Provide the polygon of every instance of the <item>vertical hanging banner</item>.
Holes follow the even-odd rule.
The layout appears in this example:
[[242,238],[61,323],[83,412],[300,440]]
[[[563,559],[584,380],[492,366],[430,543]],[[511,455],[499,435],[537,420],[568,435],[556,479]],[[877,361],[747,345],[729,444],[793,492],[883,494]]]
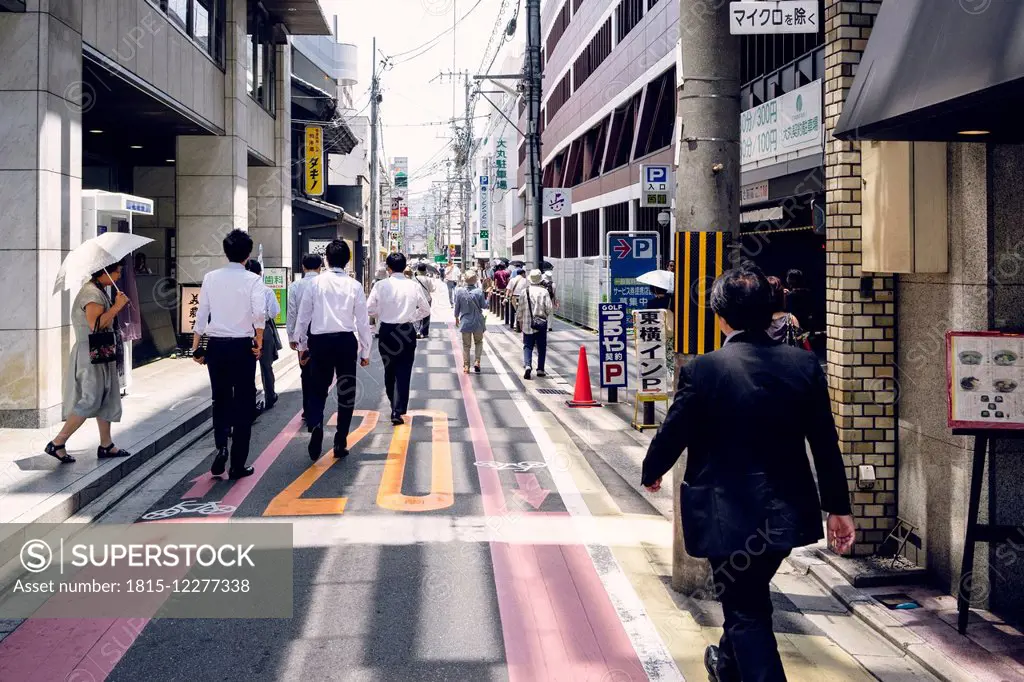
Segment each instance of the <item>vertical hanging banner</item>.
[[720,325],[710,306],[710,295],[713,282],[724,271],[728,258],[727,251],[731,235],[727,232],[677,232],[675,236],[676,285],[675,306],[675,352],[691,355],[700,355],[714,351],[722,346],[722,334]]
[[201,285],[183,284],[179,288],[179,299],[178,303],[179,313],[179,334],[192,334],[197,318]]
[[669,382],[666,348],[665,321],[665,310],[638,310],[633,313],[634,330],[639,382],[637,389],[638,394],[649,398],[656,397],[667,397]]
[[305,194],[312,196],[322,196],[324,191],[323,144],[323,129],[319,126],[305,126],[305,157],[306,161],[305,180]]
[[599,338],[600,384],[601,388],[624,388],[628,385],[626,333],[626,306],[621,303],[600,303],[599,308]]
[[287,300],[288,268],[280,267],[270,267],[263,270],[263,276],[264,284],[273,291],[277,299],[280,309],[278,316],[274,320],[277,325],[286,324]]

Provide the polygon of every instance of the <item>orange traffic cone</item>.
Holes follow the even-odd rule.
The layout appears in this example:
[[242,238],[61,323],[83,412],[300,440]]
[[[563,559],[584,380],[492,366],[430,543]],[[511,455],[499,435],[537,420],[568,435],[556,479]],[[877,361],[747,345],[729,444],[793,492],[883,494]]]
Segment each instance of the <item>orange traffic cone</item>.
[[594,400],[592,394],[587,356],[585,347],[580,346],[576,381],[573,399],[565,402],[569,407],[599,407],[602,405]]

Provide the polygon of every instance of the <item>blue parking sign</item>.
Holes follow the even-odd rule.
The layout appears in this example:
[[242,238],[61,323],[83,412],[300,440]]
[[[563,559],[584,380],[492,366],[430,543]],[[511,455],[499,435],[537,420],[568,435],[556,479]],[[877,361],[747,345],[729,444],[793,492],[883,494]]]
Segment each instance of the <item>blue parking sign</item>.
[[636,278],[650,271],[658,269],[658,260],[660,252],[660,235],[656,232],[613,232],[607,233],[607,251],[609,262],[609,302],[624,304],[627,309],[627,326],[631,326],[631,318],[632,310],[645,308],[652,297],[648,285],[638,283]]

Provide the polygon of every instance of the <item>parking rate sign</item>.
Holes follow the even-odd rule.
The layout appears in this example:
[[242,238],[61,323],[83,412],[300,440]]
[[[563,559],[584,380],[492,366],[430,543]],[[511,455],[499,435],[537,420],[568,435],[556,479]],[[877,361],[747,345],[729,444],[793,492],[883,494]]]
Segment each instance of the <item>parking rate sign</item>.
[[624,304],[628,311],[646,308],[652,296],[649,285],[637,282],[635,278],[658,268],[659,242],[660,235],[656,232],[608,232],[607,252],[609,261],[610,302]]
[[620,303],[602,303],[599,307],[599,334],[600,384],[602,388],[624,388],[628,385],[626,333],[626,315],[625,306]]

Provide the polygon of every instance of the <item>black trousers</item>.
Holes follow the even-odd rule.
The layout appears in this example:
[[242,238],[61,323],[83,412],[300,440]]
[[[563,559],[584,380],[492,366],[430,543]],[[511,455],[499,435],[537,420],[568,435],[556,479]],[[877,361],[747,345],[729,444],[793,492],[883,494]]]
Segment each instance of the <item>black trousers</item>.
[[257,360],[253,353],[253,342],[251,338],[209,338],[206,354],[206,363],[210,378],[212,393],[215,443],[218,448],[227,447],[229,432],[231,436],[231,469],[244,468],[249,454],[251,430],[255,412],[255,399],[256,395],[255,374]]
[[309,415],[311,414],[309,400],[313,390],[313,364],[311,359],[304,365],[300,365],[300,374],[302,397],[302,417],[305,421],[309,422]]
[[418,333],[423,336],[429,335],[431,317],[432,316],[428,315],[416,324]]
[[356,398],[356,375],[358,359],[358,343],[354,333],[347,332],[309,335],[310,362],[306,364],[310,371],[310,387],[307,411],[307,426],[311,431],[315,426],[324,426],[324,415],[328,393],[332,380],[337,377],[336,391],[338,411],[335,448],[344,447],[351,424]]
[[385,389],[392,408],[392,413],[402,415],[408,411],[408,404],[412,370],[415,359],[416,341],[415,324],[396,324],[380,323],[378,345],[384,368]]
[[264,393],[265,404],[269,407],[277,398],[275,387],[275,378],[273,364],[278,355],[276,329],[272,322],[268,321],[265,326],[263,349],[259,362]]
[[765,550],[759,555],[739,551],[728,557],[710,559],[715,586],[720,595],[724,618],[724,632],[720,642],[719,675],[720,682],[785,682],[785,676],[772,627],[773,607],[770,594],[770,581],[790,551]]

